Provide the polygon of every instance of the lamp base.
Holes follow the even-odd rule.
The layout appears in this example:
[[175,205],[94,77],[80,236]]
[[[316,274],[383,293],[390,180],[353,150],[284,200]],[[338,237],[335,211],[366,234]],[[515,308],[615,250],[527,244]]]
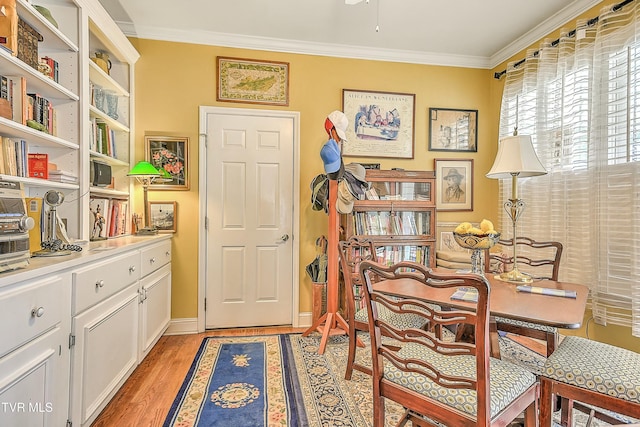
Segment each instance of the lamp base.
[[158,229],[156,228],[148,227],[144,227],[137,230],[136,235],[154,235],[158,234]]
[[515,267],[512,271],[503,273],[499,275],[495,276],[496,279],[512,283],[516,283],[520,284],[525,283],[532,283],[533,279],[529,276],[519,272]]

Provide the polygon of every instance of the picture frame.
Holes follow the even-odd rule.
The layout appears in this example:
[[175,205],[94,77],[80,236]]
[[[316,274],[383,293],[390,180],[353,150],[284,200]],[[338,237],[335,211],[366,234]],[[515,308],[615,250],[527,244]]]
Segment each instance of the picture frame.
[[477,140],[478,110],[439,108],[429,108],[429,151],[436,151],[467,152],[477,152]]
[[436,179],[436,209],[439,211],[473,211],[473,159],[434,159],[434,167]]
[[346,133],[347,138],[342,143],[342,156],[403,158],[410,159],[414,158],[415,110],[415,94],[343,89],[343,110],[349,121],[349,126]]
[[149,186],[149,190],[189,190],[189,160],[188,155],[189,145],[189,137],[153,136],[145,136],[145,160],[149,162],[155,167],[164,169],[171,177],[171,179],[155,179]]
[[159,233],[175,233],[177,230],[177,202],[173,201],[149,201],[148,206],[149,218],[151,227],[155,227]]
[[255,104],[289,106],[289,62],[255,60],[251,59],[217,56],[217,67],[216,101]]

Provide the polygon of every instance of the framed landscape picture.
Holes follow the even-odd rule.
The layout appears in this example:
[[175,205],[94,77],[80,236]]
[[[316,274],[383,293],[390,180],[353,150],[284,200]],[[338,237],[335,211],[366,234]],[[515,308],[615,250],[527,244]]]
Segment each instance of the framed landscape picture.
[[429,151],[446,151],[477,152],[477,136],[478,114],[478,110],[467,110],[440,108],[429,108]]
[[349,126],[346,133],[347,140],[343,142],[343,156],[373,157],[406,158],[414,158],[414,136],[415,94],[367,91],[343,89],[343,111],[349,120]]
[[149,187],[152,190],[189,190],[188,137],[145,136],[145,159],[158,169],[163,169],[170,175],[170,179],[155,179]]
[[473,159],[434,159],[434,167],[436,178],[436,207],[438,211],[473,211]]
[[287,106],[289,105],[289,63],[283,62],[255,60],[217,56],[217,101]]
[[149,217],[151,226],[157,228],[160,233],[167,233],[176,232],[177,228],[176,223],[177,225],[177,202],[151,201],[148,204]]

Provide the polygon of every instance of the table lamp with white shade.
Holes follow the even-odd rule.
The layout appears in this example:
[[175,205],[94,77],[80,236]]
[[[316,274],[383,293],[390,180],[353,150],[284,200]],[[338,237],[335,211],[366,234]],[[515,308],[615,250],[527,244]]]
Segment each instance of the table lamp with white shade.
[[150,226],[150,221],[148,207],[148,186],[155,180],[161,178],[163,174],[150,163],[146,161],[140,161],[130,170],[127,176],[134,178],[143,185],[144,203],[144,227],[137,230],[136,234],[141,235],[150,235],[158,233],[157,228]]
[[504,208],[511,219],[513,227],[513,263],[511,271],[502,273],[498,276],[500,280],[517,283],[531,283],[531,277],[518,271],[517,261],[516,229],[518,220],[525,208],[525,203],[522,199],[518,198],[517,185],[518,178],[530,177],[543,175],[548,173],[536,155],[530,135],[518,135],[516,130],[512,136],[505,137],[500,140],[497,154],[493,166],[486,176],[492,179],[503,179],[512,178],[512,196],[504,204]]

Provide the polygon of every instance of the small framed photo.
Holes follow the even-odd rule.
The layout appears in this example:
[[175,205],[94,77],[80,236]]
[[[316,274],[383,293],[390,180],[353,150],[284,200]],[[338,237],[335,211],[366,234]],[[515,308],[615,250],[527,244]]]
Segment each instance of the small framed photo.
[[286,106],[289,106],[289,63],[272,61],[265,61],[217,56],[217,101]]
[[177,202],[151,201],[148,204],[148,208],[151,227],[155,227],[160,233],[169,233],[176,232],[177,228]]
[[189,181],[188,146],[189,138],[185,137],[145,136],[145,159],[157,168],[165,171],[170,175],[170,179],[157,179],[153,181],[149,187],[150,190],[189,190]]
[[434,167],[436,178],[436,209],[439,211],[473,211],[473,159],[434,159]]
[[429,108],[429,151],[477,152],[477,136],[478,114],[478,110],[468,110],[437,108]]
[[399,158],[412,159],[414,155],[414,143],[415,95],[413,94],[343,89],[343,111],[350,123],[346,133],[347,138],[342,143],[342,154],[346,156]]

